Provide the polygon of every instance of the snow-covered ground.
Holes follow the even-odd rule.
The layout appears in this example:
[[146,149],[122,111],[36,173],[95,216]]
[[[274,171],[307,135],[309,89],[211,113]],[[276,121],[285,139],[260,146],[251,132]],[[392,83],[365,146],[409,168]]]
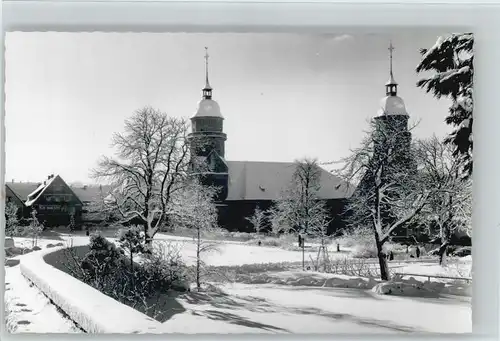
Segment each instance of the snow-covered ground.
[[[199,333],[261,333],[365,333],[420,332],[462,333],[471,331],[471,312],[470,297],[438,295],[434,298],[408,297],[375,294],[370,289],[376,284],[373,280],[345,278],[337,275],[295,271],[281,271],[280,273],[250,274],[252,281],[237,281],[242,283],[225,284],[220,287],[226,293],[210,294],[210,299],[204,294],[191,293],[179,296],[169,319],[163,323],[164,332]],[[60,314],[35,287],[31,287],[21,274],[18,266],[6,267],[6,280],[7,284],[6,300],[9,304],[11,325],[17,326],[17,332],[80,332],[71,322]],[[232,266],[262,263],[301,262],[302,256],[301,251],[289,251],[278,248],[252,245],[242,242],[219,243],[219,252],[213,252],[205,256],[206,263],[215,266]],[[442,268],[435,263],[409,263],[394,262],[392,266],[400,266],[397,271],[406,273],[443,274],[450,276],[456,266],[462,272],[470,269],[471,261],[470,257]],[[192,239],[160,234],[156,237],[157,243],[168,242],[179,248],[183,258],[189,264],[194,261],[195,245]],[[62,236],[57,239],[41,239],[37,244],[44,249],[49,244],[62,242],[68,245],[86,245],[90,238],[86,236]],[[31,240],[16,238],[16,246],[31,246]],[[309,255],[316,258],[316,252],[307,252],[305,258],[309,263]],[[331,253],[339,258],[347,257],[345,253]],[[268,281],[272,276],[279,277],[280,281]],[[259,276],[268,278],[259,282]],[[426,278],[416,278],[422,281]]]
[[9,315],[7,324],[9,331],[19,333],[81,333],[82,331],[75,326],[73,322],[62,315],[36,287],[31,286],[21,274],[18,265],[13,267],[6,267],[5,274],[6,289],[5,294],[5,299],[6,309]]
[[223,329],[225,333],[396,333],[414,332],[463,333],[471,332],[472,325],[471,320],[470,298],[455,298],[425,299],[385,296],[375,294],[368,290],[335,288],[294,287],[274,285],[257,285],[231,284],[223,287],[225,294],[218,293],[207,296],[194,293],[178,300],[185,310],[163,323],[165,332],[176,333],[220,333]]
[[400,272],[410,274],[432,275],[436,276],[459,277],[472,277],[472,258],[469,256],[466,257],[449,260],[442,266],[436,263],[411,263],[407,264],[397,271]]
[[[8,264],[5,265],[5,308],[7,315],[7,330],[14,333],[81,333],[82,331],[69,319],[63,316],[58,310],[39,289],[29,283],[21,273],[19,264],[23,256],[18,256],[9,259]],[[18,247],[31,247],[31,239],[27,238],[15,238],[15,245]],[[61,242],[60,240],[52,240],[42,239],[38,241],[38,246],[45,248],[47,244]]]

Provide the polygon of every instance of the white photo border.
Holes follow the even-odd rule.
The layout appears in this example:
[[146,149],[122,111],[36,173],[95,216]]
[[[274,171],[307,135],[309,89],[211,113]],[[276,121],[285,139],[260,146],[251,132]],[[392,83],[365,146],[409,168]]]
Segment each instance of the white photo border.
[[[8,31],[122,32],[312,32],[322,33],[339,31],[385,33],[398,28],[439,28],[462,27],[475,34],[475,92],[474,152],[473,275],[474,279],[472,304],[473,334],[463,335],[433,335],[431,339],[449,338],[453,340],[467,338],[475,340],[498,339],[500,322],[499,305],[499,278],[500,262],[498,243],[500,238],[500,112],[500,4],[496,1],[471,2],[461,1],[436,3],[413,0],[405,2],[372,1],[366,2],[345,0],[336,2],[316,1],[311,2],[183,1],[3,1],[2,12],[2,45],[5,52],[4,36]],[[1,147],[0,170],[0,213],[4,218],[5,144],[5,112],[2,104],[0,115],[0,143]],[[186,336],[168,335],[175,339],[206,339],[234,338],[226,335],[202,335]],[[16,335],[16,339],[58,338],[56,334]],[[3,87],[5,80],[4,52],[0,55],[2,80],[1,101],[5,104],[5,93]],[[138,337],[130,335],[97,335],[93,337],[121,340]],[[245,336],[233,335],[239,339],[273,339],[273,336]],[[350,339],[361,337],[350,335],[334,335],[320,338]],[[4,243],[4,220],[2,217],[0,229],[0,246]],[[1,339],[15,338],[7,334],[3,325]],[[285,338],[302,340],[305,335],[293,335]],[[166,336],[144,335],[146,339],[164,338]],[[424,339],[423,335],[411,335],[411,339]],[[376,340],[382,338],[374,336],[361,336],[365,338]],[[0,278],[4,277],[4,267],[0,271]],[[2,326],[4,310],[0,309]],[[306,335],[314,340],[320,336]]]

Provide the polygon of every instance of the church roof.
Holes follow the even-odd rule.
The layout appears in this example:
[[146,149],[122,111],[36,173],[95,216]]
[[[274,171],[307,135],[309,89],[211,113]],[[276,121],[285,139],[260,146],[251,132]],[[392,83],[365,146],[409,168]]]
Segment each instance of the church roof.
[[380,105],[380,109],[378,111],[377,116],[387,116],[398,115],[409,116],[408,112],[407,112],[405,104],[402,98],[398,96],[387,96],[381,99]]
[[[232,161],[226,161],[229,169],[229,188],[227,201],[250,200],[278,200],[283,191],[287,189],[292,180],[296,165],[295,163],[275,162]],[[318,193],[319,199],[340,199],[349,197],[352,194],[353,188],[349,186],[339,178],[322,168],[320,183],[321,187]]]
[[391,85],[398,85],[398,84],[395,80],[392,72],[391,71],[390,76],[388,80],[385,84],[386,86]]
[[215,101],[211,99],[204,98],[199,102],[197,111],[193,118],[200,117],[212,117],[223,118],[222,114],[221,113],[219,104]]

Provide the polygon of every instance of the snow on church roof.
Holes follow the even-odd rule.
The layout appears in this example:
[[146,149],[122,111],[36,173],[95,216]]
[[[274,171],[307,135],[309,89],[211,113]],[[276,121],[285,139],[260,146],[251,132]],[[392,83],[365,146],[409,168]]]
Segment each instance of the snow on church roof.
[[[288,188],[292,180],[296,167],[296,163],[276,162],[231,161],[226,161],[229,169],[229,188],[227,201],[250,200],[275,200],[279,199],[282,192]],[[322,169],[320,182],[321,186],[317,196],[321,199],[340,199],[350,197],[353,189],[339,178],[325,170]]]
[[377,116],[388,116],[397,115],[410,116],[407,112],[405,104],[402,98],[398,96],[387,96],[381,99],[380,105],[380,109],[378,111]]
[[203,99],[199,102],[197,111],[193,118],[198,117],[212,117],[223,118],[222,114],[221,113],[219,104],[215,101],[211,99],[205,99],[207,98]]

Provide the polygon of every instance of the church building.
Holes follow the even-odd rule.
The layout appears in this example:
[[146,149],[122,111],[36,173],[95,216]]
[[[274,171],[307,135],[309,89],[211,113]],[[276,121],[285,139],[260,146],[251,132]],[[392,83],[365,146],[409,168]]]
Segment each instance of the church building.
[[[265,210],[271,207],[273,201],[278,200],[283,192],[290,186],[297,165],[292,162],[276,162],[234,161],[226,160],[225,153],[225,143],[231,140],[224,131],[224,118],[220,106],[213,98],[213,89],[209,83],[208,62],[208,54],[205,54],[205,86],[202,90],[202,98],[198,105],[198,109],[191,119],[192,131],[188,138],[194,142],[197,138],[207,142],[200,145],[192,142],[192,155],[209,167],[203,178],[206,183],[221,188],[218,194],[217,201],[219,216],[219,225],[231,231],[239,231],[252,232],[252,227],[246,218],[252,215],[256,207]],[[348,198],[353,190],[340,178],[321,168],[320,188],[317,194],[319,199],[325,200],[333,219],[329,227],[329,232],[334,232],[344,226],[341,216]]]

